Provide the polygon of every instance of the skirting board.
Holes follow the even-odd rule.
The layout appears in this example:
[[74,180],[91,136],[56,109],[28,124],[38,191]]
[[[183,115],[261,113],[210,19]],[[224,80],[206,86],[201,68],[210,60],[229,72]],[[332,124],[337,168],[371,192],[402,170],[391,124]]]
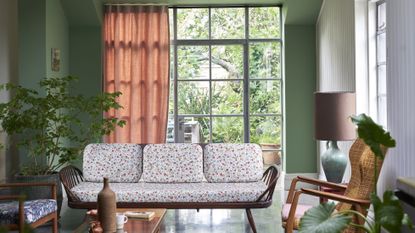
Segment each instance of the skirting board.
[[[293,179],[294,178],[298,176],[302,176],[310,178],[318,179],[319,178],[319,174],[317,173],[286,173],[284,179],[284,190],[289,190],[291,183]],[[298,182],[296,187],[297,189],[302,188],[307,188],[316,189],[316,187],[315,185],[307,184],[300,182]]]

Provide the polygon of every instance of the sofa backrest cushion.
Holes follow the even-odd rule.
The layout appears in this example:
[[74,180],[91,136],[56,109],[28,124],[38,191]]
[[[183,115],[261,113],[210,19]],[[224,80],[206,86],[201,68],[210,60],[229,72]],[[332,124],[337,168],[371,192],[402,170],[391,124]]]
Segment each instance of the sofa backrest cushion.
[[227,144],[219,143],[217,144],[210,144],[205,147],[204,156],[204,173],[208,182],[253,182],[261,180],[263,171],[263,165],[261,149],[257,144]]
[[142,149],[140,145],[136,144],[121,144],[113,143],[111,144],[101,143],[91,144],[87,145],[84,151],[83,162],[83,168],[84,180],[92,182],[103,182],[103,177],[108,177],[111,182],[138,182],[142,174]]
[[143,152],[143,174],[142,178],[144,182],[165,183],[173,183],[202,182],[204,178],[203,173],[203,154],[201,146],[196,144],[184,144],[177,143],[173,144],[150,144],[145,146]]

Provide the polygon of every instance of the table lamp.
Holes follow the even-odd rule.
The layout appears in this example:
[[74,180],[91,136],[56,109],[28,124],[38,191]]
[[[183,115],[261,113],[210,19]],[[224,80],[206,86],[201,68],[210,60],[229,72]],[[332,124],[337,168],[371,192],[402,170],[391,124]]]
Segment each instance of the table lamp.
[[351,92],[315,92],[315,140],[327,140],[326,151],[321,156],[322,166],[328,182],[341,183],[348,159],[344,153],[339,150],[337,143],[337,141],[341,141],[354,140],[356,137],[356,129],[349,116],[355,115],[356,104],[355,101],[355,93]]

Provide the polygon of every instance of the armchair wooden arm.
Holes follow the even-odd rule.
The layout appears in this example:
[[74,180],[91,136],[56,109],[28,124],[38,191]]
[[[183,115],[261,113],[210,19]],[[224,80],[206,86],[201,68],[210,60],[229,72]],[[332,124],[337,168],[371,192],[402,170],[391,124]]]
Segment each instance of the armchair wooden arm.
[[321,187],[326,187],[338,190],[346,190],[347,186],[348,185],[345,185],[329,182],[311,178],[300,176],[296,176],[292,181],[289,191],[286,203],[293,203],[294,193],[296,190],[296,186],[298,182],[301,182],[315,185]]
[[35,183],[10,183],[0,184],[0,189],[3,188],[8,188],[25,187],[42,186],[50,186],[51,190],[51,198],[55,200],[57,200],[57,194],[56,185],[55,183],[37,182]]
[[315,190],[303,188],[303,189],[300,190],[305,194],[306,194],[314,196],[323,197],[329,199],[346,203],[354,205],[359,205],[363,207],[369,207],[371,203],[370,202],[369,200],[360,199],[347,197],[342,195]]

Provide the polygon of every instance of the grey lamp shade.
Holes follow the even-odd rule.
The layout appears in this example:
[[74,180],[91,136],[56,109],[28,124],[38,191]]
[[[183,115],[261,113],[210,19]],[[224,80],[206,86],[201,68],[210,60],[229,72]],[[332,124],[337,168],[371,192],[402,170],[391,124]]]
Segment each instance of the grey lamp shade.
[[320,140],[332,140],[339,141],[354,140],[356,137],[356,127],[351,121],[350,116],[355,115],[356,104],[355,99],[355,93],[351,92],[315,92],[315,139]]

